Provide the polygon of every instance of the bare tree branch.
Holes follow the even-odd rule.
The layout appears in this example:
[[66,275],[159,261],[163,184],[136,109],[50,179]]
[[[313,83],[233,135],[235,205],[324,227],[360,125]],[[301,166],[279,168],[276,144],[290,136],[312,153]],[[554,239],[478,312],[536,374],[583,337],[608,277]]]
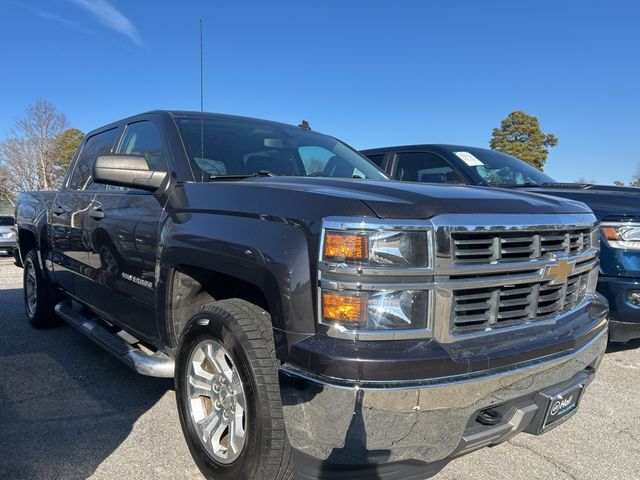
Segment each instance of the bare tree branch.
[[0,142],[0,196],[12,200],[18,192],[32,190],[45,190],[57,188],[64,174],[64,170],[60,165],[60,143],[55,140],[68,126],[68,121],[65,115],[57,110],[55,106],[46,100],[41,99],[28,107],[24,117],[18,119],[9,137]]

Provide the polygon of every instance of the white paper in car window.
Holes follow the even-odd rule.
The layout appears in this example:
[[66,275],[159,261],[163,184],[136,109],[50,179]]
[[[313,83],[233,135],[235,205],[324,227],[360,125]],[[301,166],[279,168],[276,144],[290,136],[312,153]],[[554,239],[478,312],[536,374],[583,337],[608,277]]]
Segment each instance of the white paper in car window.
[[476,157],[472,154],[468,152],[464,151],[459,151],[461,152],[454,152],[457,156],[469,166],[473,167],[474,166],[483,166],[484,164]]

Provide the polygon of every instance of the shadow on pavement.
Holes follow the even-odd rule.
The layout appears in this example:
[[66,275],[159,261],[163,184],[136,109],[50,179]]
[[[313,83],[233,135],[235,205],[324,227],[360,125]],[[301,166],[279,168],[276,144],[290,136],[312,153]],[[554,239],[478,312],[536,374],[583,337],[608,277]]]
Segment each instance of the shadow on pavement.
[[83,479],[89,477],[95,470],[127,437],[137,419],[154,405],[173,386],[170,380],[147,378],[134,373],[91,341],[67,326],[46,330],[35,330],[29,326],[24,314],[21,289],[0,290],[0,479]]
[[624,343],[609,343],[607,347],[606,353],[612,353],[640,348],[640,339],[636,339],[638,340],[634,340]]

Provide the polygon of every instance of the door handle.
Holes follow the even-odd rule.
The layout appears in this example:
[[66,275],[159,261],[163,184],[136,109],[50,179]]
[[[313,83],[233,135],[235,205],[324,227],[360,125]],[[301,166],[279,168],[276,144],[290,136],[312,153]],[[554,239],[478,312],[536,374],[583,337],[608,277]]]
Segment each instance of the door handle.
[[65,213],[65,209],[63,207],[59,206],[51,209],[52,214],[56,215],[57,216],[61,215]]
[[89,216],[94,219],[99,220],[104,219],[106,215],[102,209],[103,208],[97,207],[96,207],[89,212]]

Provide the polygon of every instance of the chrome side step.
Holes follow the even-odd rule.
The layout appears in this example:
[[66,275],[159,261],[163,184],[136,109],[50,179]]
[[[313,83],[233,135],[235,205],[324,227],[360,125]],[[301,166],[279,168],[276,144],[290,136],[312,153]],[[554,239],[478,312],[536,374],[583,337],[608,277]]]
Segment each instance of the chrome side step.
[[54,312],[77,330],[93,340],[107,351],[113,354],[133,370],[143,375],[155,377],[173,378],[175,364],[173,359],[161,352],[150,354],[145,353],[129,343],[123,338],[117,334],[112,333],[100,323],[98,319],[85,316],[81,310],[75,308],[70,301],[63,301],[56,305]]

